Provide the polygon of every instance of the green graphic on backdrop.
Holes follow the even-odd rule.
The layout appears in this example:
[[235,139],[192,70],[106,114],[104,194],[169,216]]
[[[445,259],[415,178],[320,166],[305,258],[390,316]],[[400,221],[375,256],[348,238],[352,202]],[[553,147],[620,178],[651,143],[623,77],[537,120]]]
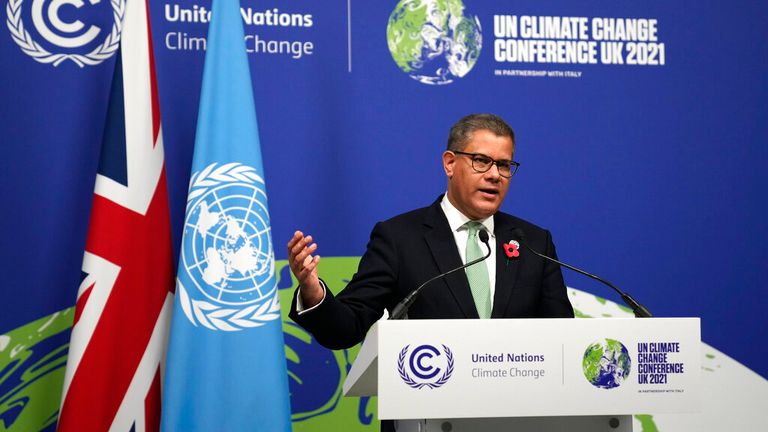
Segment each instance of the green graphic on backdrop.
[[0,431],[53,431],[57,420],[64,375],[70,330],[73,320],[73,308],[69,308],[32,322],[0,336]]
[[[30,323],[0,336],[0,432],[54,431],[58,415],[74,308],[69,308]],[[276,265],[282,310],[286,352],[293,410],[293,430],[298,432],[324,430],[363,431],[378,431],[379,427],[375,414],[376,398],[342,398],[342,383],[360,347],[338,351],[331,351],[319,346],[308,333],[293,323],[287,316],[295,286],[285,260],[278,260]],[[332,291],[337,292],[346,285],[346,281],[356,269],[359,258],[324,258],[321,267],[322,275]]]
[[[342,398],[342,389],[343,383],[359,349],[359,345],[347,350],[333,351],[320,347],[308,333],[293,323],[287,316],[296,285],[294,281],[290,284],[279,282],[286,346],[293,417],[293,430],[297,432],[312,431],[379,431],[379,424],[376,420],[376,398]],[[331,291],[337,293],[345,286],[352,274],[356,271],[359,257],[340,257],[330,258],[324,257],[319,266],[319,271]],[[291,277],[287,262],[283,260],[276,262],[281,281]],[[324,379],[333,376],[332,380]],[[302,391],[304,384],[306,389]]]
[[401,0],[390,15],[387,27],[387,37],[388,47],[395,62],[401,70],[417,81],[427,84],[449,84],[456,78],[464,77],[476,63],[482,47],[482,39],[480,22],[476,17],[464,14],[464,6],[461,0]]
[[[0,336],[0,432],[54,431],[57,420],[73,313],[72,307],[30,323]],[[356,432],[379,431],[379,425],[376,419],[376,398],[345,398],[341,396],[342,384],[357,354],[359,346],[348,350],[331,351],[321,347],[303,330],[286,317],[295,287],[284,259],[276,262],[282,307],[286,354],[293,412],[293,430],[299,432],[322,431],[341,431]],[[325,257],[320,263],[320,273],[333,292],[340,291],[357,268],[359,257]],[[637,415],[644,432],[658,432],[652,417],[647,415]]]

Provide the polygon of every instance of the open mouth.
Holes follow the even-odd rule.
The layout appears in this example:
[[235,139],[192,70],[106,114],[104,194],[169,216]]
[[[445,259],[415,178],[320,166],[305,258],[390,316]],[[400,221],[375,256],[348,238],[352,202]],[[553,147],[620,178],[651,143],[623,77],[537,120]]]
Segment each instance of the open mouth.
[[490,188],[482,188],[478,190],[485,196],[492,197],[496,197],[499,193],[500,192],[496,189]]

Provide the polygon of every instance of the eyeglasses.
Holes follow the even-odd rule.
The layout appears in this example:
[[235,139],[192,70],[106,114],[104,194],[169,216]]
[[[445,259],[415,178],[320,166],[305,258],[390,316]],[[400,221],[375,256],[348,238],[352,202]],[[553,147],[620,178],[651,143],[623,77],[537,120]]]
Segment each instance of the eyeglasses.
[[493,165],[496,165],[500,176],[505,178],[509,178],[515,174],[520,165],[518,162],[506,160],[495,160],[481,153],[470,153],[459,151],[453,151],[453,153],[461,155],[469,156],[471,159],[472,168],[477,172],[484,173],[490,170]]

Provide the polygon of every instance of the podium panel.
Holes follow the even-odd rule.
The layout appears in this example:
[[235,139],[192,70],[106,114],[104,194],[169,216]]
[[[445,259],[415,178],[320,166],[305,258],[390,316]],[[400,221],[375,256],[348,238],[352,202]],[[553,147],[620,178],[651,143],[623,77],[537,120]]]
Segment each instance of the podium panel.
[[657,318],[653,319],[597,319],[433,320],[381,321],[370,333],[345,385],[345,395],[378,394],[379,419],[443,419],[519,417],[629,415],[639,412],[670,413],[695,412],[699,410],[700,340],[700,323],[698,318]]

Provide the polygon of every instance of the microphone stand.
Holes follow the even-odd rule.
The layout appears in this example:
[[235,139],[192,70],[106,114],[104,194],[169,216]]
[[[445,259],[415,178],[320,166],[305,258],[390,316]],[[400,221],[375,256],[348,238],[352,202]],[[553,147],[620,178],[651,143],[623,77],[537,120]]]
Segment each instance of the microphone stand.
[[529,251],[540,257],[558,264],[602,283],[608,286],[617,292],[621,297],[625,304],[633,310],[635,317],[642,318],[652,317],[651,313],[647,308],[640,304],[627,293],[621,290],[610,282],[595,275],[555,259],[540,253],[531,248],[524,240],[525,235],[521,229],[518,228],[513,231],[520,239],[520,243]]
[[466,264],[438,275],[428,280],[407,295],[402,301],[397,304],[390,315],[389,320],[396,320],[403,319],[409,308],[415,300],[418,295],[423,288],[435,280],[440,279],[457,271],[461,270],[485,260],[491,255],[491,249],[488,242],[489,238],[487,231],[484,229],[478,232],[479,239],[484,243],[488,251],[486,255],[480,258],[474,260]]

